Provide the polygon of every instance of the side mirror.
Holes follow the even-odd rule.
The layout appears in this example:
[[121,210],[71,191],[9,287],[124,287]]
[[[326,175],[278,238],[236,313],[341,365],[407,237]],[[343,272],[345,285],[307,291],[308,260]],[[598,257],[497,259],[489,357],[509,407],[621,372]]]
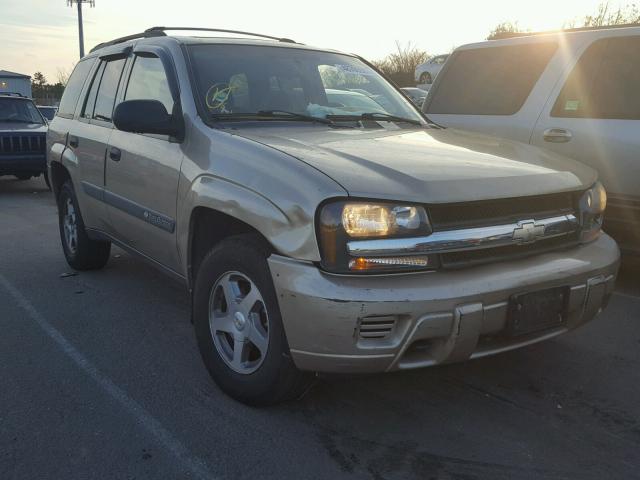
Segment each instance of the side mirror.
[[136,133],[143,133],[167,135],[179,138],[181,138],[183,133],[183,127],[167,111],[165,107],[160,101],[154,100],[131,100],[120,103],[116,108],[113,117],[114,124],[119,130]]

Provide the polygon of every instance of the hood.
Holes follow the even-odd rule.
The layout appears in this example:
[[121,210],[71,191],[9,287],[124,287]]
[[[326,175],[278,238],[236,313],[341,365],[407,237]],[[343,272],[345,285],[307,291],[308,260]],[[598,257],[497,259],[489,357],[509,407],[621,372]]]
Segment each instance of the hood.
[[585,189],[592,185],[597,178],[596,172],[587,166],[545,150],[525,144],[469,132],[450,129],[400,130],[374,129],[333,129],[320,125],[298,125],[261,122],[260,128],[250,126],[234,128],[233,133],[289,154],[321,171],[339,183],[353,197],[389,199],[425,203],[447,203],[537,195]]
[[40,124],[34,123],[35,124],[18,123],[6,122],[0,121],[0,134],[8,132],[13,133],[46,133],[48,128],[47,125]]

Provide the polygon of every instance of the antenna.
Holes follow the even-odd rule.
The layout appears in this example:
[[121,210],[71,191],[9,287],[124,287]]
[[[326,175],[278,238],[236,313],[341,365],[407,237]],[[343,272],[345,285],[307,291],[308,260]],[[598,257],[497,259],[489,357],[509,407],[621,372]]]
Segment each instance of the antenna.
[[80,58],[84,57],[84,42],[83,27],[82,8],[82,4],[88,4],[91,8],[95,7],[95,0],[67,0],[67,6],[73,7],[74,3],[77,4],[78,17],[79,39]]

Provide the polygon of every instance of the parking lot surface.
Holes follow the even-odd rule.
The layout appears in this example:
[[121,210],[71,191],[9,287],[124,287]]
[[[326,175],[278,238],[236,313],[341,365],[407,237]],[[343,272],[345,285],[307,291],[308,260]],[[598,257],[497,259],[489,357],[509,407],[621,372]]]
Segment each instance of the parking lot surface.
[[603,479],[640,478],[640,268],[624,270],[608,309],[593,322],[562,337],[518,351],[468,363],[386,375],[360,376],[323,376],[302,400],[265,409],[248,408],[224,396],[211,380],[201,362],[189,319],[189,296],[184,288],[139,260],[114,247],[111,259],[105,270],[72,275],[60,248],[55,203],[41,179],[24,182],[2,177],[0,193],[0,479],[222,479],[269,478],[326,479],[349,478],[376,479]]

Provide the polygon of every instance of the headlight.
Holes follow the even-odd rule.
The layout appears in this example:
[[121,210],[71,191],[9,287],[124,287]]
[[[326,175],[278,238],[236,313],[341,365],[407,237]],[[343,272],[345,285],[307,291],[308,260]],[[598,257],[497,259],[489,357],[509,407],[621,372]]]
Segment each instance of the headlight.
[[423,206],[378,202],[337,201],[323,206],[318,215],[319,242],[322,256],[322,265],[326,270],[339,273],[372,273],[376,272],[418,270],[433,268],[437,257],[421,256],[400,256],[371,258],[350,256],[347,251],[347,241],[352,240],[390,238],[429,235],[431,231],[426,212]]
[[600,182],[596,182],[592,187],[583,194],[579,202],[581,231],[581,240],[585,242],[593,240],[599,236],[603,221],[603,215],[606,208],[607,200],[606,192],[603,186]]

